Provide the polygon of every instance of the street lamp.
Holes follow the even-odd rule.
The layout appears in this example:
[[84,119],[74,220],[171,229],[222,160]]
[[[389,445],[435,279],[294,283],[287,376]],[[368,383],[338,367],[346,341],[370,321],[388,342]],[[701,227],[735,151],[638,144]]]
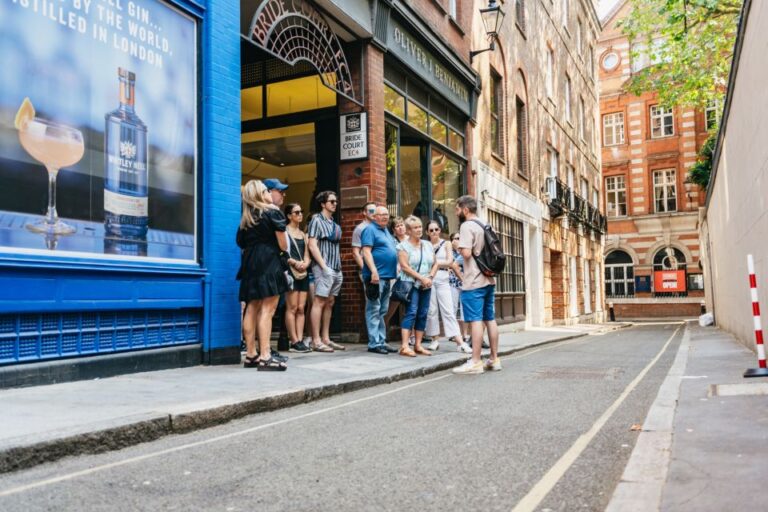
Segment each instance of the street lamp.
[[496,0],[489,0],[488,8],[480,9],[481,18],[487,35],[489,40],[489,47],[481,50],[470,51],[470,64],[476,55],[489,51],[493,51],[495,48],[495,40],[498,36],[505,13],[496,2]]

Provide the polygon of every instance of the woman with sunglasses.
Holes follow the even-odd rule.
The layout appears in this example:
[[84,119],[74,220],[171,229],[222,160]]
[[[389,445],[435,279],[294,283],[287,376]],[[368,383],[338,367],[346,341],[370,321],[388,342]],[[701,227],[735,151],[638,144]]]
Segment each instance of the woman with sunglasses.
[[426,330],[426,334],[434,340],[428,348],[432,350],[437,350],[439,346],[438,338],[440,331],[440,318],[442,318],[445,335],[456,343],[457,351],[464,353],[471,353],[472,349],[462,338],[460,329],[456,319],[454,303],[449,276],[449,272],[454,262],[452,249],[449,243],[440,236],[442,231],[439,223],[433,220],[427,224],[428,235],[434,252],[437,270],[434,275]]
[[287,261],[291,268],[294,279],[293,289],[285,294],[286,302],[285,321],[290,343],[289,351],[301,353],[311,352],[311,350],[301,339],[305,323],[305,310],[309,288],[308,268],[311,262],[305,235],[300,226],[303,219],[303,212],[301,206],[296,203],[289,203],[284,209],[288,222],[287,230],[288,240],[288,257]]

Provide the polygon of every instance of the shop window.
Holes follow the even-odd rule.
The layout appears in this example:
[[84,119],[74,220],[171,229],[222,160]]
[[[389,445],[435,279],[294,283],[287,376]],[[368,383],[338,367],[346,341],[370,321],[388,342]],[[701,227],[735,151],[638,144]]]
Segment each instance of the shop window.
[[385,85],[384,103],[384,107],[386,111],[402,119],[405,119],[405,97],[389,86]]
[[459,227],[458,220],[454,212],[455,201],[463,194],[463,166],[455,160],[450,158],[443,152],[433,149],[431,153],[432,201],[433,209],[431,217],[439,223],[444,234],[458,231]]
[[429,217],[428,202],[429,198],[428,179],[426,175],[427,167],[425,163],[426,155],[426,145],[401,145],[399,149],[399,179],[398,184],[400,192],[400,212],[402,216],[415,215],[421,218],[425,225]]
[[516,97],[516,103],[517,153],[517,169],[519,174],[526,177],[528,176],[528,148],[527,144],[528,134],[528,122],[526,104],[518,97]]
[[407,105],[407,120],[410,125],[426,134],[428,131],[428,116],[426,110],[425,110],[414,103],[408,100]]
[[430,115],[429,118],[429,127],[430,125],[429,133],[432,138],[437,141],[444,145],[448,145],[448,129],[447,125],[434,116]]
[[464,137],[456,131],[450,128],[449,133],[449,146],[452,150],[461,155],[465,154],[464,153]]
[[612,252],[605,257],[605,298],[613,298],[634,297],[634,279],[633,264],[631,256],[623,251],[618,250]]
[[703,274],[690,274],[687,276],[688,290],[704,290],[704,283]]
[[497,293],[503,294],[514,293],[525,293],[524,238],[524,224],[512,218],[488,209],[488,221],[497,233],[502,244],[502,248],[506,256],[507,263],[503,271],[497,278]]
[[397,194],[398,188],[398,128],[390,123],[385,123],[385,144],[386,174],[387,206],[389,211],[392,216],[400,216],[400,211]]

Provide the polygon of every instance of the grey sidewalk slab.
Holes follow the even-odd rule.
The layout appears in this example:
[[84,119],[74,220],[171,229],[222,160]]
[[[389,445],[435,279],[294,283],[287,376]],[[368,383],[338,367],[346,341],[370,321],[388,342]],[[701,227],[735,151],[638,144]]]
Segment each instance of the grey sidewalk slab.
[[[239,366],[202,366],[118,376],[109,378],[0,391],[0,473],[75,454],[104,451],[155,439],[161,436],[206,427],[258,412],[294,405],[334,394],[423,375],[459,365],[467,356],[456,352],[454,343],[444,343],[432,357],[407,358],[392,354],[384,356],[368,353],[363,345],[347,345],[348,350],[329,354],[291,354],[288,372],[259,372]],[[501,332],[499,353],[506,354],[534,346],[617,329],[629,324],[607,324],[533,329],[517,332]]]
[[[756,355],[734,339],[730,334],[713,327],[700,327],[695,323],[689,323],[674,363],[649,412],[621,480],[606,510],[612,512],[694,511],[698,512],[765,508],[755,505],[760,502],[764,486],[762,477],[768,469],[768,402],[761,393],[768,379],[743,379],[744,370],[757,366]],[[737,396],[713,396],[713,390],[720,386],[738,385],[738,389],[752,394]]]

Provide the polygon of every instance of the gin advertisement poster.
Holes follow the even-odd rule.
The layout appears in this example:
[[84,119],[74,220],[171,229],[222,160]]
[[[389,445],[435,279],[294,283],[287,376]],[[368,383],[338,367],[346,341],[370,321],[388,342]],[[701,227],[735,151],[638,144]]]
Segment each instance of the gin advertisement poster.
[[195,260],[196,206],[196,21],[159,0],[0,0],[0,59],[4,76],[0,83],[0,253],[52,254],[106,258]]

